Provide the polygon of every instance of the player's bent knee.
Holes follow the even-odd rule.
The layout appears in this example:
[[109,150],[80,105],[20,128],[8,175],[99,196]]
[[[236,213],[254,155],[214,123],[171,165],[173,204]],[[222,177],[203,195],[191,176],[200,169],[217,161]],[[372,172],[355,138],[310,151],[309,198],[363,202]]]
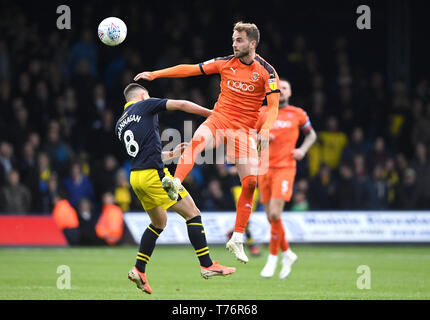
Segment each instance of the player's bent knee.
[[166,225],[167,225],[167,221],[158,222],[158,220],[156,223],[152,222],[152,223],[156,228],[161,229],[165,229]]
[[281,214],[277,212],[272,212],[274,213],[269,213],[268,217],[269,221],[275,220],[279,220],[281,218]]
[[160,229],[164,229],[166,227],[167,223],[167,216],[165,217],[157,217],[157,219],[151,219],[151,223],[157,228]]
[[200,210],[199,210],[194,204],[190,210],[187,210],[187,216],[186,218],[187,220],[193,218],[197,216],[200,216],[201,214]]

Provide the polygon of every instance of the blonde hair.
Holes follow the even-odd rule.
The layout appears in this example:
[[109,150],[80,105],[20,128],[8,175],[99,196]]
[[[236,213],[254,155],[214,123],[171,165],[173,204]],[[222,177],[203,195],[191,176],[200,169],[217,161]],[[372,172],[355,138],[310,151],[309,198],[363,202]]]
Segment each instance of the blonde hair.
[[260,39],[260,33],[258,27],[253,23],[245,23],[241,21],[240,21],[236,23],[235,24],[233,30],[234,31],[240,32],[245,31],[249,40],[255,40],[256,42],[256,46],[258,46]]

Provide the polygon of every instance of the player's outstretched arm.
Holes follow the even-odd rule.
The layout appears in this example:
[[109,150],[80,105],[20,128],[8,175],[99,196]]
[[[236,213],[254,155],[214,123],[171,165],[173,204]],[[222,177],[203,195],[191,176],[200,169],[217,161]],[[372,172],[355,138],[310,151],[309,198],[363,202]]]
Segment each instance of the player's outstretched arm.
[[194,114],[200,115],[204,117],[208,117],[212,114],[212,110],[203,107],[199,105],[189,101],[185,100],[176,100],[168,99],[166,105],[166,109],[169,110],[178,110],[189,113]]
[[176,66],[151,72],[147,71],[140,73],[134,77],[134,81],[142,80],[151,81],[158,78],[179,78],[199,75],[203,75],[200,66],[197,64],[189,65],[191,64],[182,64]]

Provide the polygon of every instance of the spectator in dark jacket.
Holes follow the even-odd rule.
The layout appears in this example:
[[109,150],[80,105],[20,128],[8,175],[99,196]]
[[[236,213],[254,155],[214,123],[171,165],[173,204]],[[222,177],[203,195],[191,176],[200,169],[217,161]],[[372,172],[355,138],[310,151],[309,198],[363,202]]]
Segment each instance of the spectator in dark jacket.
[[31,203],[31,194],[28,188],[20,183],[20,177],[18,171],[12,169],[8,175],[8,184],[2,188],[1,194],[0,205],[2,205],[2,211],[7,213],[22,214],[29,212]]
[[64,187],[69,196],[69,200],[72,206],[76,208],[78,207],[78,204],[81,199],[86,198],[92,201],[94,198],[94,194],[93,187],[91,182],[82,172],[81,166],[79,162],[74,162],[71,167],[71,175],[64,180]]
[[356,183],[353,170],[350,166],[346,164],[342,164],[339,169],[340,176],[336,191],[335,203],[338,209],[357,209],[357,192]]
[[405,170],[403,184],[400,186],[397,198],[397,207],[400,209],[409,210],[417,208],[418,199],[417,190],[416,178],[416,174],[415,169],[409,168]]
[[369,196],[370,196],[369,202],[370,204],[370,209],[375,210],[388,210],[388,189],[387,182],[384,178],[383,173],[383,168],[378,164],[373,170],[372,182]]
[[336,184],[331,173],[330,169],[327,165],[323,164],[320,168],[318,175],[311,181],[309,186],[310,188],[309,192],[310,194],[309,201],[311,209],[327,209],[332,208],[333,202],[333,197],[336,191]]
[[426,209],[430,208],[430,162],[428,161],[427,150],[427,146],[423,143],[417,143],[415,150],[416,150],[415,157],[412,163],[412,167],[416,173],[416,185],[418,197],[417,202],[418,207],[422,209]]

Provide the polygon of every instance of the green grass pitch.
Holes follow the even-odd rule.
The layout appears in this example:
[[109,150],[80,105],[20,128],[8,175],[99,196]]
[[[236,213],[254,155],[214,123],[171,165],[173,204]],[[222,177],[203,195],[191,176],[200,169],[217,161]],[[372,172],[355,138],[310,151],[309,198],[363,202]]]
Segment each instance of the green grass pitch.
[[[236,267],[236,273],[227,277],[216,277],[205,281],[199,274],[199,264],[191,246],[157,246],[147,268],[148,279],[154,294],[148,295],[143,293],[127,280],[127,272],[134,265],[137,247],[105,248],[0,248],[0,299],[144,299],[181,300],[203,299],[216,300],[267,300],[302,299],[430,299],[430,246],[343,246],[297,245],[292,248],[298,254],[298,259],[289,277],[283,281],[278,278],[279,266],[274,278],[264,279],[258,276],[266,260],[267,248],[261,257],[250,257],[250,262],[245,265],[237,262],[223,246],[210,246],[212,258],[219,261],[223,264]],[[57,290],[57,279],[62,275],[56,273],[59,265],[70,266],[71,290]],[[371,289],[357,289],[357,268],[361,265],[368,265],[370,270]]]

